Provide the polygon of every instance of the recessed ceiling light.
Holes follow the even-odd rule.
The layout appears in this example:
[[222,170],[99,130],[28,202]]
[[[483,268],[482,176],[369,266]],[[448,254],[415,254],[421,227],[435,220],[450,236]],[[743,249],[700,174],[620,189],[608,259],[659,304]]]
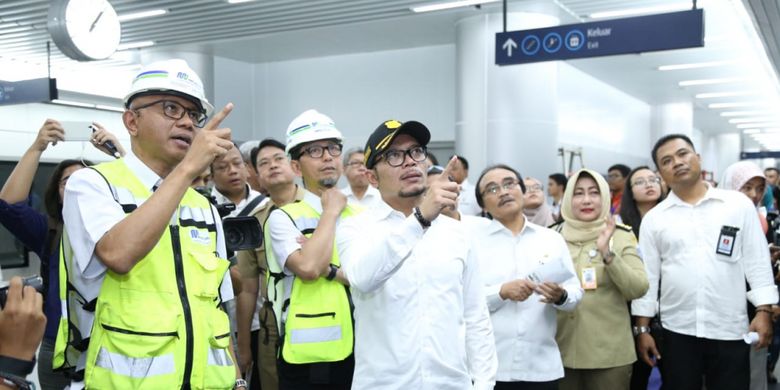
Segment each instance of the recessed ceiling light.
[[736,60],[723,60],[721,61],[713,61],[693,63],[666,65],[659,66],[657,69],[660,71],[682,70],[689,69],[694,69],[701,68],[722,66],[734,64],[740,62]]
[[610,18],[634,15],[665,12],[683,10],[691,8],[691,2],[680,2],[678,3],[653,6],[632,8],[609,11],[597,12],[588,15],[590,19]]
[[484,4],[489,3],[496,2],[499,0],[462,0],[458,1],[455,1],[423,5],[418,6],[410,7],[410,10],[416,13],[428,12],[437,11],[455,8]]
[[720,116],[727,117],[742,116],[759,115],[765,115],[771,113],[770,111],[766,110],[755,110],[753,111],[728,111],[722,112],[721,111]]
[[696,86],[701,85],[709,85],[722,84],[735,83],[745,81],[748,79],[736,77],[730,78],[716,78],[710,79],[688,80],[677,82],[680,87]]
[[780,126],[780,122],[765,122],[761,123],[754,123],[740,124],[736,126],[739,129],[760,128],[772,127],[776,127]]
[[750,117],[748,118],[735,118],[729,119],[729,121],[727,122],[734,124],[747,123],[764,122],[776,120],[779,118],[777,117]]
[[695,95],[695,98],[699,99],[714,98],[731,97],[740,96],[753,95],[759,92],[753,91],[735,91],[733,92],[722,92],[700,93]]
[[729,102],[727,103],[712,103],[707,106],[711,109],[728,108],[742,107],[761,106],[765,106],[768,104],[765,102]]
[[157,9],[153,10],[142,11],[133,13],[119,15],[118,18],[120,22],[150,17],[163,15],[169,12],[165,9]]

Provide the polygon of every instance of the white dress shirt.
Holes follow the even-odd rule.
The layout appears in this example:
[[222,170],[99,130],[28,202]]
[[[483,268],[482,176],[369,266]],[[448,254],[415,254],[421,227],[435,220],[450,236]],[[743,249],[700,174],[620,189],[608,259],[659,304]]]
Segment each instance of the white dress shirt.
[[[639,242],[640,254],[646,266],[649,288],[645,296],[632,302],[632,315],[653,317],[657,311],[659,281],[661,286],[660,305],[661,321],[664,328],[677,333],[715,340],[740,340],[748,330],[748,318],[746,312],[746,297],[755,305],[777,304],[778,292],[773,280],[766,240],[762,232],[755,208],[746,196],[738,192],[708,187],[705,197],[695,205],[685,203],[672,192],[664,201],[652,209],[643,219]],[[732,256],[715,253],[723,226],[739,228],[733,243]],[[746,292],[746,279],[752,289]]]
[[461,189],[458,199],[458,210],[461,215],[480,216],[482,209],[478,204],[476,199],[475,188],[466,178],[460,185]]
[[478,272],[478,265],[469,235],[461,223],[442,215],[435,219],[431,227],[424,231],[414,216],[406,216],[383,202],[379,206],[342,222],[337,231],[337,244],[344,271],[350,282],[355,306],[355,369],[352,390],[383,390],[396,389],[437,390],[459,390],[471,388],[478,389],[493,389],[497,364],[491,324]]
[[[503,382],[544,382],[554,380],[565,376],[560,352],[556,342],[557,320],[556,310],[573,311],[582,297],[583,293],[566,243],[560,234],[550,229],[526,221],[520,233],[516,236],[498,221],[481,218],[463,218],[474,232],[477,255],[493,326],[498,360],[497,380]],[[515,279],[526,279],[539,265],[558,261],[573,275],[562,284],[568,296],[561,306],[540,302],[542,296],[535,293],[522,302],[504,300],[498,295],[502,285]]]
[[369,209],[375,207],[382,202],[381,195],[377,189],[371,185],[368,185],[367,189],[362,199],[358,199],[354,194],[351,187],[348,185],[341,190],[347,198],[347,200],[350,204],[357,205],[365,209]]
[[[86,299],[97,297],[102,278],[106,271],[106,267],[94,252],[98,240],[115,225],[126,217],[125,212],[113,197],[110,189],[103,176],[93,169],[80,169],[73,173],[68,180],[64,191],[63,213],[64,223],[68,233],[76,262],[79,268],[74,275],[93,286],[94,297],[86,297]],[[154,186],[162,182],[161,178],[129,150],[123,160],[132,173],[151,191]],[[232,283],[227,271],[220,288],[220,295],[223,302],[233,299]],[[224,235],[221,224],[217,224],[217,253],[222,258],[226,258]],[[212,206],[214,215],[218,215],[216,209]],[[173,221],[175,214],[171,215]]]
[[[246,206],[257,197],[263,195],[259,192],[251,189],[250,185],[245,184],[246,188],[244,198],[237,204],[235,204],[235,209],[225,217],[234,217],[241,213]],[[224,195],[215,187],[213,187],[211,193],[218,204],[232,203],[234,202]],[[270,197],[267,197],[252,208],[256,209],[270,200]],[[245,215],[251,215],[253,210],[249,210]]]

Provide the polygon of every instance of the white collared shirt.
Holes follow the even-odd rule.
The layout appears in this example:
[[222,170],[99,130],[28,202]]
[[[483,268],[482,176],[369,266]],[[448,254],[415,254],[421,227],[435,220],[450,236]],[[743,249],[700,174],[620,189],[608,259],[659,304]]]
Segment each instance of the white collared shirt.
[[[538,382],[551,381],[565,376],[560,352],[555,338],[557,329],[557,310],[570,311],[575,309],[583,294],[567,245],[561,235],[550,229],[526,221],[520,233],[516,236],[498,221],[475,217],[463,219],[475,234],[476,251],[492,321],[499,364],[496,379],[503,382],[514,382],[519,381]],[[573,275],[561,285],[569,295],[561,306],[540,302],[541,296],[535,293],[522,302],[504,300],[498,295],[502,285],[513,280],[527,278],[540,264],[559,261]]]
[[[279,266],[287,276],[294,276],[294,274],[286,268],[286,262],[289,256],[296,251],[301,249],[302,246],[299,239],[302,235],[300,231],[295,224],[285,212],[280,209],[276,209],[270,213],[266,223],[271,240],[270,247]],[[320,197],[307,190],[304,190],[304,197],[302,201],[306,203],[316,211],[319,217],[322,213],[322,206]],[[285,278],[285,283],[291,283],[292,278]]]
[[479,276],[477,260],[467,231],[461,223],[442,215],[434,220],[431,227],[424,231],[413,215],[407,217],[383,202],[379,206],[342,222],[337,231],[337,246],[344,271],[350,282],[355,309],[355,371],[351,389],[383,390],[398,389],[437,390],[460,390],[470,388],[479,389],[493,389],[497,364],[491,324]]
[[[239,203],[235,205],[235,209],[225,217],[235,217],[253,200],[257,197],[263,195],[259,192],[251,189],[249,185],[245,183],[245,195]],[[233,204],[233,201],[224,195],[215,187],[211,190],[211,195],[213,196],[217,203],[221,205],[227,203]],[[267,197],[254,206],[255,210],[270,200],[271,198]],[[252,215],[251,210],[244,215]]]
[[350,204],[357,205],[365,209],[369,209],[377,206],[382,200],[381,195],[377,189],[371,185],[368,185],[367,189],[362,199],[358,199],[354,194],[351,187],[348,185],[341,190],[347,198],[347,200]]
[[[85,279],[92,284],[97,284],[93,297],[85,297],[89,300],[97,296],[100,284],[94,282],[102,279],[106,271],[106,267],[95,253],[95,246],[105,233],[127,216],[120,205],[115,200],[107,183],[103,176],[93,169],[80,169],[73,173],[68,180],[64,191],[63,217],[78,268],[74,274],[77,278]],[[162,182],[161,178],[128,149],[123,161],[145,187],[150,189]],[[227,271],[220,288],[220,295],[223,302],[233,299],[232,283]],[[221,224],[217,224],[217,252],[220,257],[226,258],[224,236]]]
[[458,210],[461,215],[480,216],[482,209],[478,204],[476,198],[475,187],[466,179],[460,184],[461,190],[458,197]]
[[[755,208],[746,196],[738,192],[708,187],[706,194],[695,206],[685,203],[672,192],[665,200],[650,211],[643,220],[638,248],[646,266],[649,288],[645,296],[632,302],[632,315],[653,317],[657,311],[659,281],[661,286],[660,304],[661,322],[665,328],[674,332],[704,338],[720,340],[740,340],[748,330],[748,318],[746,312],[746,298],[755,305],[777,304],[778,292],[773,280],[766,240],[762,232]],[[716,253],[723,226],[738,228],[731,256]],[[746,292],[746,279],[752,289]]]

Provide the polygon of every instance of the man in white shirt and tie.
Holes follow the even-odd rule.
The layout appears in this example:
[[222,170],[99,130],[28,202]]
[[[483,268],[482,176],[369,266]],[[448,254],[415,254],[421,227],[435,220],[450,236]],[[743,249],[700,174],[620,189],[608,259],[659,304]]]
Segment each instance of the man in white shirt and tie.
[[[660,306],[660,318],[663,329],[663,385],[672,389],[702,389],[702,377],[708,390],[748,389],[749,383],[749,348],[765,348],[771,340],[772,332],[770,305],[778,303],[778,292],[773,280],[768,251],[755,208],[747,197],[738,192],[713,188],[702,179],[700,158],[689,137],[672,133],[659,139],[653,148],[652,156],[661,175],[671,189],[668,197],[648,213],[643,220],[639,243],[650,286],[645,296],[632,302],[632,314],[637,317],[634,333],[637,337],[637,349],[641,359],[653,366],[652,358],[661,359],[654,340],[649,334],[648,324]],[[746,299],[757,307],[755,319],[748,324]],[[754,346],[748,346],[749,332],[757,333]]]
[[377,185],[383,201],[380,205],[353,218],[342,221],[337,231],[337,247],[344,266],[342,271],[350,282],[355,308],[355,370],[352,390],[380,390],[399,389],[434,390],[493,389],[497,363],[491,324],[479,276],[477,261],[470,238],[463,224],[442,214],[443,210],[453,211],[457,204],[458,184],[448,180],[454,158],[440,177],[427,184],[425,170],[426,148],[431,135],[425,125],[414,121],[402,122],[391,120],[380,125],[368,139],[365,160],[371,182]]

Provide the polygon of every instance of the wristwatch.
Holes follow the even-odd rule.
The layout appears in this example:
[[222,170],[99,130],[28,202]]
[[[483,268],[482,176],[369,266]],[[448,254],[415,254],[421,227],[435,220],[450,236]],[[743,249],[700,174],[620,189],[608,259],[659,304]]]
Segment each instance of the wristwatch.
[[329,273],[326,277],[326,280],[330,281],[334,280],[337,275],[337,274],[339,267],[333,264],[329,264]]
[[234,389],[242,389],[246,390],[248,389],[248,385],[245,379],[236,379],[234,387]]
[[634,337],[644,333],[650,333],[651,330],[650,327],[646,326],[633,326],[632,329]]

